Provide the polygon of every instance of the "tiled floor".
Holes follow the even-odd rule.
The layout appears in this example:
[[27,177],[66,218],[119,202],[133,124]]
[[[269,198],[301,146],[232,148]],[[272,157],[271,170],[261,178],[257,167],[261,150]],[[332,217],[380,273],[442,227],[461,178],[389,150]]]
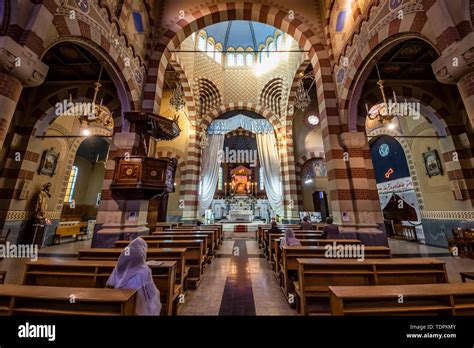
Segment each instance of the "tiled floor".
[[[226,229],[224,242],[211,264],[207,265],[203,278],[197,290],[188,291],[184,304],[180,307],[179,315],[296,315],[295,311],[290,308],[284,296],[274,275],[256,243],[254,232],[250,232],[245,234],[235,233],[230,229]],[[474,260],[464,258],[448,256],[447,249],[429,246],[397,240],[390,240],[389,244],[394,257],[415,257],[426,256],[435,257],[445,261],[450,282],[461,282],[459,272],[466,271],[474,272]],[[90,247],[90,241],[80,241],[40,249],[40,257],[74,257],[79,249]],[[27,259],[4,259],[0,264],[0,269],[7,270],[6,283],[22,283],[23,276]],[[240,251],[237,256],[236,250]]]

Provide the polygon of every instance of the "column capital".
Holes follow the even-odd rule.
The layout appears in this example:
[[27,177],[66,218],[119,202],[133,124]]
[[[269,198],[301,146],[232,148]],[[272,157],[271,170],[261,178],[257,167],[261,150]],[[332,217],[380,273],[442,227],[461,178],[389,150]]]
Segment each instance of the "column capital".
[[363,148],[367,143],[367,137],[365,133],[363,132],[344,132],[339,135],[339,138],[341,146],[347,148]]
[[11,38],[6,36],[0,37],[0,72],[4,73],[15,78],[21,82],[24,87],[34,87],[43,83],[48,73],[48,66],[42,62],[36,54],[27,47],[19,44]]
[[474,32],[471,32],[461,40],[455,42],[445,49],[437,60],[432,63],[432,69],[438,81],[447,84],[455,84],[467,74],[474,71],[474,48],[471,43],[474,41]]

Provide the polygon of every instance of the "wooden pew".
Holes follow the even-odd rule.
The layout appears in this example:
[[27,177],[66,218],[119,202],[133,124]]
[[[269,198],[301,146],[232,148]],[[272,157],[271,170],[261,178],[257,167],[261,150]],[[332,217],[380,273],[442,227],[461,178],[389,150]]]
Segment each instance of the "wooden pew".
[[[273,256],[275,252],[275,245],[274,240],[277,239],[279,240],[282,237],[284,237],[284,233],[271,233],[267,232],[264,244],[265,242],[266,249],[264,249],[264,255],[271,264],[273,261]],[[322,239],[323,237],[322,233],[317,231],[307,230],[302,230],[294,232],[294,237],[300,240],[307,239]]]
[[83,221],[77,222],[61,222],[56,228],[53,244],[60,244],[61,240],[62,237],[69,236],[74,236],[77,241],[79,237],[84,237],[86,233],[80,230],[86,227],[87,227],[87,222],[81,222]]
[[212,242],[212,253],[210,256],[211,258],[216,254],[219,247],[218,234],[217,230],[197,230],[187,229],[183,230],[173,229],[171,230],[166,230],[162,232],[155,232],[151,235],[153,236],[158,235],[179,235],[200,234],[205,234],[209,236],[211,238]]
[[[190,267],[186,267],[186,248],[149,248],[147,251],[147,260],[168,261],[177,261],[176,274],[176,279],[178,287],[177,291],[183,294],[186,290],[186,281]],[[78,251],[78,260],[101,260],[116,261],[123,250],[123,248],[90,248],[88,249],[82,249]]]
[[[205,249],[205,254],[208,258],[209,262],[212,258],[214,253],[215,247],[213,240],[212,235],[199,233],[195,233],[193,230],[188,233],[182,233],[178,234],[174,233],[166,234],[157,233],[150,236],[146,236],[140,237],[147,241],[168,240],[180,240],[197,239],[201,239],[204,241]],[[118,243],[123,241],[117,241]]]
[[[449,283],[447,284],[393,285],[367,286],[330,286],[330,296],[331,314],[339,316],[346,315],[416,315],[420,316],[431,315],[474,315],[474,283]],[[401,295],[403,295],[403,304],[399,300]]]
[[[297,260],[299,258],[326,258],[325,254],[327,250],[325,246],[301,246],[289,247],[287,246],[282,248],[281,253],[281,261],[279,267],[279,274],[278,279],[280,280],[280,284],[286,296],[294,292],[294,285],[293,281],[297,280],[298,274],[298,268],[299,268]],[[364,246],[364,258],[390,258],[390,248],[384,247]]]
[[168,229],[180,226],[178,222],[156,222],[156,227],[155,231],[163,231],[164,229]]
[[[27,262],[23,285],[47,286],[70,287],[97,288],[104,288],[109,277],[116,265],[116,261],[77,260],[71,259],[61,259],[43,258],[33,262]],[[176,314],[176,304],[179,293],[179,286],[176,286],[176,261],[164,261],[158,266],[155,265],[151,267],[154,282],[160,292],[160,298],[162,305],[161,315],[169,315]]]
[[366,259],[362,261],[350,259],[297,259],[298,265],[298,279],[294,285],[297,298],[297,307],[299,315],[316,314],[329,314],[329,286],[350,285],[358,286],[369,285],[429,284],[448,283],[448,278],[444,262],[434,258],[400,258],[398,259]]
[[[324,246],[328,244],[331,244],[335,242],[338,244],[361,244],[360,240],[352,239],[309,239],[299,238],[302,236],[297,236],[302,246]],[[273,262],[271,262],[271,266],[275,273],[278,279],[279,272],[279,268],[281,261],[280,239],[273,239],[273,246],[272,250],[273,256]],[[313,236],[309,234],[303,237]]]
[[[263,246],[264,231],[268,231],[271,227],[271,225],[269,224],[262,224],[257,226],[257,236],[256,236],[259,247],[262,248]],[[290,228],[294,230],[299,230],[301,229],[299,225],[295,224],[277,224],[277,227],[282,230],[286,228]]]
[[223,240],[223,227],[221,224],[217,224],[203,225],[199,226],[183,224],[183,225],[178,226],[177,230],[178,229],[184,230],[185,229],[192,229],[197,228],[197,230],[209,230],[213,229],[217,230],[218,236],[218,244],[221,245]]
[[[90,288],[58,287],[5,284],[0,286],[0,315],[21,315],[25,316],[40,315],[75,315],[98,316],[131,315],[135,315],[136,290],[122,289]],[[75,299],[74,303],[71,303],[71,295],[74,295]]]
[[[273,259],[273,242],[272,244],[273,239],[282,237],[284,236],[284,232],[277,233],[268,231],[264,231],[264,238],[263,242],[264,246],[264,255],[270,263]],[[295,237],[299,239],[322,239],[323,237],[322,232],[311,230],[295,230],[294,233]]]

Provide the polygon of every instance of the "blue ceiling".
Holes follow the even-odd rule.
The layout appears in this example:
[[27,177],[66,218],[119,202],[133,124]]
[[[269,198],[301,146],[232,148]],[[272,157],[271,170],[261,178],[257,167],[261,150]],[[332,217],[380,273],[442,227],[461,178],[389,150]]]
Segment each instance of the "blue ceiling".
[[264,44],[266,39],[270,36],[273,36],[277,28],[257,22],[240,20],[235,20],[233,21],[227,21],[214,24],[203,29],[207,32],[208,37],[214,37],[215,40],[223,45],[223,49],[226,50],[231,47],[236,49],[236,48],[241,47],[245,49],[249,47],[253,48],[253,50],[257,51],[260,44]]

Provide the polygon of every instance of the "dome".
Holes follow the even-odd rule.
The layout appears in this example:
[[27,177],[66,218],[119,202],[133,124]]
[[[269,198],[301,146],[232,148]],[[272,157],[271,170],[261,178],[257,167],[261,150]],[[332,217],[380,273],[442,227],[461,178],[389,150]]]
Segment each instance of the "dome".
[[208,37],[213,37],[216,44],[221,42],[223,50],[243,48],[244,50],[250,48],[257,52],[260,45],[265,45],[268,37],[275,37],[275,33],[279,30],[272,26],[252,21],[236,20],[217,23],[209,26],[204,29]]

